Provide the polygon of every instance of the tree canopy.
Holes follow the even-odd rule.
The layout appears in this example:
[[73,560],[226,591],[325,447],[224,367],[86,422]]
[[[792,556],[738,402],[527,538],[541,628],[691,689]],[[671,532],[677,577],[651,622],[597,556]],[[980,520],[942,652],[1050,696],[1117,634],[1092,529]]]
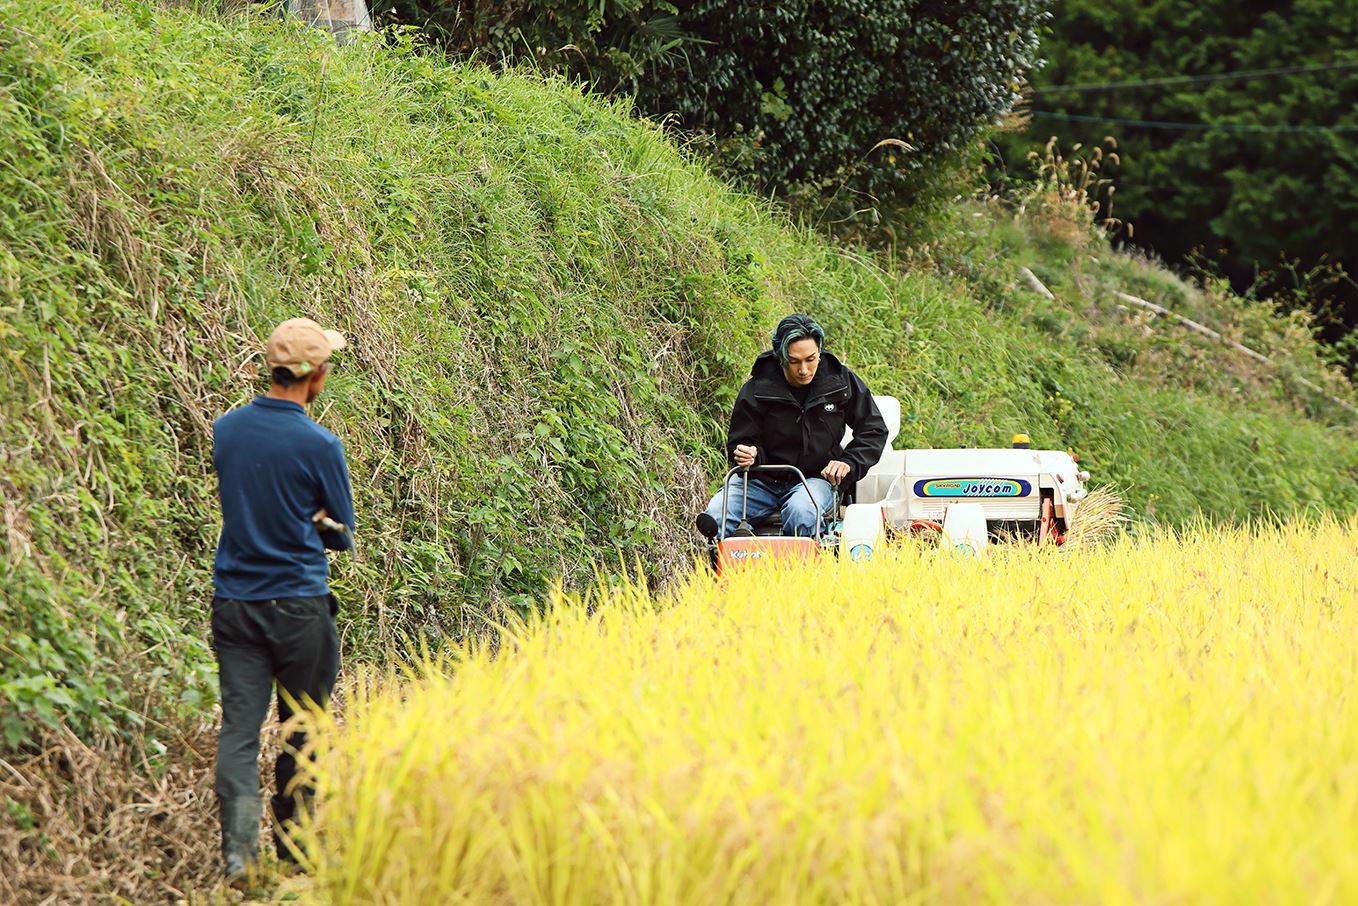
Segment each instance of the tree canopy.
[[1041,0],[794,0],[774,5],[718,0],[676,3],[653,0],[506,0],[449,5],[431,0],[392,0],[375,4],[375,10],[421,26],[455,54],[493,61],[530,59],[588,81],[598,90],[632,95],[644,114],[669,118],[683,130],[715,137],[716,159],[730,171],[750,174],[760,190],[783,194],[792,189],[832,192],[841,186],[880,197],[909,198],[936,170],[1012,107],[1018,82],[1033,67],[1045,5]]
[[[1341,264],[1349,273],[1358,270],[1358,0],[1303,0],[1244,5],[1226,0],[1069,0],[1056,8],[1051,34],[1041,48],[1049,64],[1033,77],[1032,124],[1024,135],[1000,142],[1010,174],[1023,169],[1017,162],[1055,135],[1065,148],[1116,137],[1120,158],[1114,214],[1134,225],[1133,239],[1173,261],[1197,251],[1245,290],[1261,271],[1274,273],[1261,288],[1270,292],[1286,291],[1296,274]],[[1312,286],[1342,305],[1348,325],[1358,323],[1358,284],[1332,279]]]

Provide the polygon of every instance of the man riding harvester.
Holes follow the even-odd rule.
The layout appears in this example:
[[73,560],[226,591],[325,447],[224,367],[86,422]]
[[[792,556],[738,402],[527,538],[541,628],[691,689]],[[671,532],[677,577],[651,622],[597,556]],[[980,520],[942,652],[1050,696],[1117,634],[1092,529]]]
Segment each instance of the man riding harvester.
[[760,354],[739,393],[731,417],[727,449],[731,470],[697,521],[699,531],[709,539],[713,566],[719,573],[758,560],[815,557],[825,548],[857,560],[871,559],[875,550],[893,536],[924,533],[936,535],[943,548],[972,555],[982,554],[990,540],[1022,538],[1040,544],[1064,544],[1086,497],[1088,476],[1069,451],[1032,449],[1027,435],[1015,434],[1011,448],[891,449],[900,421],[900,403],[890,396],[873,396],[862,380],[822,347],[824,331],[805,315],[789,315],[775,329],[771,350]]
[[[697,521],[699,532],[715,542],[718,569],[721,557],[734,560],[767,556],[812,555],[827,541],[830,524],[837,516],[838,502],[879,460],[888,441],[888,428],[865,382],[823,347],[824,330],[806,315],[794,314],[782,319],[773,333],[772,348],[757,357],[733,407],[727,441],[728,460],[734,467]],[[780,540],[754,541],[756,525]],[[846,427],[853,432],[846,446]]]

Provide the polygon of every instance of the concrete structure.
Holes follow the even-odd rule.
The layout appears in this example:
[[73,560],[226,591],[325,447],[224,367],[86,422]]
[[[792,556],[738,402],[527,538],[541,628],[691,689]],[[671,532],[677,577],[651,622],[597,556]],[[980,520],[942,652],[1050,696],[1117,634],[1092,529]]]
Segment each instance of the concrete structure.
[[345,41],[348,34],[354,31],[372,31],[373,23],[365,0],[287,0],[288,13],[316,27],[329,29],[341,44]]

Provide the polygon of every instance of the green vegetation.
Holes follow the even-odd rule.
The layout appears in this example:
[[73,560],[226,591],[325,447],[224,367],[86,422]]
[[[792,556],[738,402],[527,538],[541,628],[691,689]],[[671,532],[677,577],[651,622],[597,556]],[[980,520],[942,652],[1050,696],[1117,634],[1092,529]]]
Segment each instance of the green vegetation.
[[[335,46],[325,34],[255,17],[223,22],[134,2],[0,0],[0,589],[0,727],[15,746],[37,722],[161,729],[142,719],[209,702],[213,681],[205,630],[217,520],[210,463],[211,418],[260,390],[258,343],[277,319],[302,312],[347,330],[353,343],[314,415],[345,439],[356,486],[360,559],[334,563],[348,654],[370,657],[471,632],[508,609],[532,609],[555,577],[574,587],[622,554],[660,578],[674,574],[696,553],[689,518],[718,473],[726,412],[750,360],[781,313],[805,309],[824,321],[836,350],[878,390],[903,399],[902,444],[1002,444],[1018,429],[1041,445],[1075,448],[1099,481],[1123,488],[1137,513],[1167,521],[1358,506],[1358,447],[1344,411],[1239,362],[1232,351],[1117,310],[1109,295],[1119,285],[1242,334],[1288,369],[1351,399],[1302,325],[1219,292],[1199,293],[1144,263],[1114,255],[1090,224],[1087,205],[1065,175],[1024,199],[1021,214],[999,204],[958,207],[934,244],[884,263],[795,227],[764,202],[732,192],[621,103],[589,98],[562,80],[448,64],[404,39]],[[1059,295],[1052,304],[1020,281],[1017,267],[1030,265]]]
[[909,0],[791,0],[774,4],[716,0],[678,5],[664,0],[494,0],[457,4],[426,0],[375,0],[373,10],[421,26],[453,54],[485,61],[522,60],[584,80],[598,91],[635,97],[638,110],[703,136],[725,174],[746,177],[764,193],[775,193],[819,215],[831,199],[827,221],[879,224],[884,210],[890,213],[886,233],[899,236],[903,216],[919,232],[923,201],[951,188],[958,166],[985,128],[1011,109],[1019,81],[1035,63],[1040,27],[1050,16],[1038,0],[953,0],[924,4]]

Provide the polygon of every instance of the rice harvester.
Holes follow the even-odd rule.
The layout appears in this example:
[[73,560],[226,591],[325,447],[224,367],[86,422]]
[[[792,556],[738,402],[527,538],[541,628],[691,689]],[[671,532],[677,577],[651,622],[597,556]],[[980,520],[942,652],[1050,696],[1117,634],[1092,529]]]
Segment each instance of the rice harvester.
[[[795,537],[784,534],[777,514],[752,524],[743,518],[735,533],[726,533],[724,521],[713,543],[713,562],[719,573],[760,560],[807,559],[833,552],[858,562],[868,560],[894,536],[921,533],[936,535],[941,545],[964,554],[981,555],[989,542],[1000,539],[1022,539],[1041,544],[1062,544],[1087,490],[1088,472],[1078,468],[1075,458],[1066,451],[1032,449],[1027,435],[1014,434],[1011,446],[1002,448],[894,449],[892,445],[900,430],[900,401],[890,396],[873,396],[889,432],[880,460],[861,478],[847,498],[836,497],[833,515],[819,523],[814,537]],[[745,470],[751,475],[773,470],[790,470],[804,483],[806,479],[794,466],[758,466],[728,471],[722,487],[729,488],[732,477]],[[848,428],[841,446],[847,445],[853,434]]]

